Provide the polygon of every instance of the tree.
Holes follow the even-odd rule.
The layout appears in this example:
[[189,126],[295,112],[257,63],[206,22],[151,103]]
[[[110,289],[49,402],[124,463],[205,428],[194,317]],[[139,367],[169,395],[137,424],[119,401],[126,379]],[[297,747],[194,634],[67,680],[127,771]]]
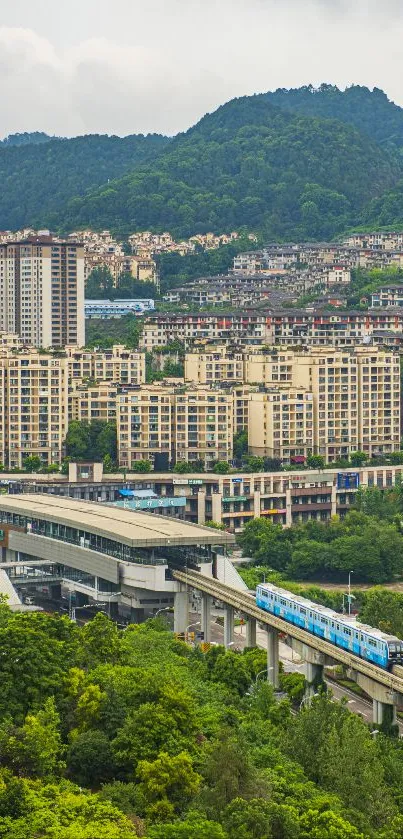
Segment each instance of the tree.
[[219,461],[214,465],[213,470],[213,472],[217,474],[228,474],[231,470],[230,464],[228,462],[224,461]]
[[26,614],[9,612],[8,607],[2,607],[0,625],[0,681],[1,685],[0,702],[0,716],[11,715],[15,724],[22,725],[28,712],[35,707],[41,707],[48,697],[53,696],[58,697],[62,691],[64,679],[68,671],[76,663],[78,651],[78,628],[68,618],[39,612]]
[[82,732],[75,736],[68,750],[67,757],[67,766],[70,778],[82,786],[96,788],[112,779],[115,773],[115,768],[110,741],[104,732],[97,730],[91,730]]
[[114,284],[112,275],[109,269],[105,265],[101,265],[92,270],[88,277],[85,290],[86,298],[89,299],[110,298],[114,292]]
[[35,472],[39,471],[42,465],[42,462],[39,456],[35,455],[31,455],[24,458],[23,463],[23,468],[28,472]]
[[[393,806],[384,781],[384,773],[376,745],[367,727],[363,721],[340,704],[332,702],[331,697],[323,693],[311,702],[310,706],[293,719],[293,724],[289,731],[289,748],[293,758],[300,762],[308,776],[322,787],[340,796],[347,808],[362,814],[372,823],[379,825],[393,813]],[[339,766],[343,766],[343,772],[339,771]]]
[[[162,751],[156,760],[152,761],[143,760],[138,764],[136,774],[139,781],[141,790],[150,807],[149,813],[157,812],[161,803],[169,802],[174,812],[181,812],[184,807],[196,794],[200,786],[201,776],[194,770],[192,760],[189,754],[185,752],[172,756]],[[156,804],[158,809],[153,810]]]
[[92,667],[100,663],[115,663],[119,660],[120,652],[120,645],[118,629],[116,625],[108,616],[100,611],[96,616],[83,627],[81,634],[81,645],[83,662]]
[[218,655],[211,677],[214,681],[221,682],[226,685],[229,689],[241,695],[245,694],[250,683],[250,673],[246,663],[241,655],[231,652],[226,652]]
[[233,455],[235,459],[240,460],[247,454],[248,450],[248,433],[247,429],[243,429],[234,435],[233,450]]
[[248,801],[242,798],[236,798],[227,806],[223,816],[223,822],[229,839],[272,839],[273,835],[271,823],[271,804],[263,799],[254,798]]
[[343,819],[340,815],[332,811],[319,812],[315,810],[310,809],[301,815],[300,826],[299,839],[364,839],[364,835],[348,822]]
[[193,813],[189,812],[184,820],[150,826],[147,831],[147,839],[228,839],[222,827],[219,823],[204,819],[199,813]]
[[173,471],[176,473],[180,474],[184,474],[188,473],[192,471],[192,465],[190,464],[186,461],[178,461],[175,465]]
[[67,457],[71,460],[83,460],[96,461],[108,457],[112,463],[117,459],[117,440],[116,421],[93,420],[92,422],[82,421],[73,421],[69,423],[66,439],[66,451]]
[[376,588],[366,592],[365,591],[363,604],[360,610],[359,618],[361,622],[380,629],[384,632],[403,638],[403,595],[397,592],[391,591],[387,589]]
[[131,468],[131,472],[144,473],[148,473],[152,471],[152,463],[148,460],[138,460],[132,461]]
[[34,714],[28,714],[22,726],[18,727],[14,726],[10,720],[3,722],[0,728],[0,763],[20,775],[25,775],[37,777],[44,777],[59,774],[65,765],[61,762],[62,746],[59,728],[60,724],[60,719],[55,707],[54,698],[48,698],[45,702],[43,709]]
[[356,467],[360,467],[367,461],[368,457],[368,456],[365,452],[359,451],[355,451],[357,452],[352,452],[350,455],[350,461],[352,466]]
[[245,459],[245,465],[248,472],[261,472],[264,468],[264,460],[262,457],[250,456]]
[[325,465],[325,458],[320,455],[309,455],[307,458],[307,466],[310,468],[319,470],[324,469]]
[[205,522],[205,527],[210,527],[217,530],[225,530],[225,525],[221,523],[211,520]]
[[106,473],[112,472],[113,468],[113,462],[110,455],[109,454],[105,454],[103,458],[103,471]]

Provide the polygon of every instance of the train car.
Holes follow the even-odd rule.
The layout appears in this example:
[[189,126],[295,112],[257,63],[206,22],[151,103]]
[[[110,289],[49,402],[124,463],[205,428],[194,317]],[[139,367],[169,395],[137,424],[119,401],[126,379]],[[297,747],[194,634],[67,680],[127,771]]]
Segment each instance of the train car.
[[326,607],[314,603],[302,597],[270,584],[262,584],[257,586],[256,595],[256,602],[257,606],[278,617],[332,643],[337,646],[350,652],[385,669],[390,669],[393,664],[403,665],[403,641],[394,636],[386,634],[377,629],[358,623],[351,617],[337,613]]

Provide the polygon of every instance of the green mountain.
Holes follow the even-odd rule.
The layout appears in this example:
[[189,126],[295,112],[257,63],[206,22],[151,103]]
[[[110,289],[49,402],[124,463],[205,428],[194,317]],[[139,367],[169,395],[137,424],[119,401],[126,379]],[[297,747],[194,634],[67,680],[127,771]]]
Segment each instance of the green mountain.
[[153,162],[71,201],[58,216],[63,228],[88,225],[118,229],[168,229],[176,235],[184,236],[198,232],[246,227],[263,233],[266,237],[282,239],[329,238],[356,222],[366,204],[392,188],[403,173],[398,154],[383,148],[351,125],[334,119],[306,116],[276,107],[263,95],[235,99],[205,117],[185,134],[177,136]]
[[321,118],[334,118],[352,125],[381,145],[391,148],[403,149],[403,109],[392,102],[382,90],[375,88],[371,91],[366,87],[354,85],[342,91],[335,86],[323,83],[319,88],[315,88],[311,85],[295,89],[278,89],[265,95],[268,102],[284,110]]
[[170,140],[160,135],[135,135],[123,138],[103,135],[90,135],[70,139],[50,138],[46,141],[36,139],[32,140],[33,135],[13,135],[20,138],[25,136],[26,142],[4,142],[0,144],[0,229],[17,229],[24,226],[43,226],[44,222],[57,224],[66,204],[73,196],[82,195],[89,189],[134,170],[137,165],[154,159]]

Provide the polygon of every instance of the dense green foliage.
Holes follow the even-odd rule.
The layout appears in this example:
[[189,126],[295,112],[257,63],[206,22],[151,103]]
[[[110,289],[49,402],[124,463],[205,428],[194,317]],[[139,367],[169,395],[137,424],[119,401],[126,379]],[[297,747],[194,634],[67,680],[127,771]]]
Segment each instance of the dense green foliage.
[[[48,138],[42,134],[18,135],[0,143],[0,172],[4,188],[0,197],[0,222],[3,229],[34,225],[64,230],[90,225],[96,228],[110,227],[123,236],[137,229],[169,230],[177,237],[206,231],[255,230],[267,238],[303,240],[334,237],[352,225],[395,225],[403,222],[403,174],[401,154],[403,143],[403,111],[379,91],[353,85],[344,92],[325,84],[317,91],[305,86],[297,90],[283,90],[232,100],[173,140],[155,135],[120,138],[95,135],[70,139]],[[174,254],[161,257],[161,268],[168,285],[182,282],[185,274],[195,277],[227,271],[232,244],[227,251],[181,258]]]
[[252,242],[245,236],[241,236],[234,242],[212,250],[200,249],[190,254],[182,256],[177,253],[163,253],[157,256],[157,263],[159,268],[162,291],[172,288],[202,277],[226,274],[233,265],[233,258],[241,251],[257,247],[257,242]]
[[[267,662],[264,650],[249,649],[240,654],[216,646],[205,654],[176,640],[159,618],[121,632],[102,613],[81,629],[66,618],[42,614],[15,614],[0,605],[1,656],[0,661],[0,835],[6,839],[137,839],[305,839],[399,839],[402,821],[403,750],[400,743],[380,734],[374,739],[363,721],[324,693],[293,717],[288,699],[276,702],[271,686],[256,678]],[[281,675],[281,686],[299,703],[303,684],[299,674]]]
[[403,574],[403,538],[400,527],[400,521],[391,523],[360,511],[351,511],[341,522],[337,517],[328,522],[309,521],[304,525],[297,525],[284,530],[280,525],[275,525],[265,518],[257,518],[248,523],[238,539],[245,555],[254,557],[256,564],[282,572],[292,579],[307,579],[344,581],[349,571],[354,573],[356,582],[363,581],[378,583],[389,581]]
[[85,296],[87,300],[94,299],[106,299],[111,300],[133,298],[155,298],[160,296],[157,288],[155,284],[151,282],[136,281],[129,272],[122,273],[119,278],[119,283],[117,287],[114,286],[112,274],[106,266],[101,266],[93,269],[88,278],[85,289]]
[[92,420],[91,422],[75,420],[69,423],[68,431],[66,437],[66,456],[71,460],[81,460],[96,461],[109,457],[112,462],[115,462],[117,457],[117,439],[116,422],[100,420]]
[[[137,135],[121,138],[114,136],[89,135],[70,139],[51,138],[46,143],[10,144],[0,144],[0,176],[3,187],[0,196],[0,229],[18,229],[25,226],[57,227],[62,216],[65,203],[77,196],[82,195],[89,189],[134,170],[136,165],[154,159],[169,141],[160,135]],[[76,230],[76,218],[71,228]]]
[[372,91],[363,86],[353,85],[342,91],[333,85],[322,84],[319,88],[315,88],[311,85],[295,89],[278,89],[265,95],[267,99],[272,105],[308,116],[330,118],[339,120],[352,125],[378,143],[387,147],[401,149],[403,145],[403,109],[392,102],[382,90],[375,87]]
[[85,324],[86,336],[86,346],[89,348],[100,347],[104,349],[112,347],[115,344],[122,344],[131,349],[137,349],[142,330],[142,319],[136,316],[130,314],[118,319],[87,319]]
[[33,132],[28,132],[16,133],[6,136],[0,143],[0,145],[9,146],[19,146],[46,143],[55,138],[43,132],[35,131]]
[[332,236],[344,230],[368,201],[381,194],[396,181],[397,166],[392,157],[350,125],[286,112],[272,106],[264,95],[234,99],[202,119],[196,126],[174,140],[153,164],[141,167],[135,172],[92,191],[82,198],[70,203],[61,217],[65,226],[89,225],[119,227],[169,229],[176,235],[189,235],[196,232],[235,229],[243,226],[261,231],[266,237],[303,239]]

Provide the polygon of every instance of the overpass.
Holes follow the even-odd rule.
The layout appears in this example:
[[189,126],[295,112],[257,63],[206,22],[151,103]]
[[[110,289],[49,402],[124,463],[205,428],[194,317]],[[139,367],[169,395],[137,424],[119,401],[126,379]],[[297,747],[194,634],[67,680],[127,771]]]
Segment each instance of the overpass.
[[323,681],[323,669],[325,665],[342,664],[346,669],[348,674],[373,700],[373,718],[375,724],[382,724],[385,706],[390,708],[394,719],[397,705],[403,704],[403,667],[394,667],[393,672],[389,672],[355,655],[351,652],[337,647],[330,642],[265,611],[257,606],[253,595],[248,592],[237,590],[215,579],[204,575],[197,571],[187,569],[173,571],[174,578],[182,584],[182,591],[175,595],[175,629],[182,633],[188,624],[187,615],[188,589],[194,589],[202,593],[202,606],[201,627],[206,642],[210,640],[210,615],[211,603],[213,599],[221,601],[225,605],[224,618],[224,642],[227,648],[233,639],[234,613],[239,613],[247,619],[247,643],[251,646],[256,643],[256,628],[257,622],[266,628],[268,637],[267,656],[267,669],[268,679],[274,687],[278,687],[278,645],[279,633],[288,636],[292,645],[303,657],[307,663],[308,694],[312,695],[317,685]]

